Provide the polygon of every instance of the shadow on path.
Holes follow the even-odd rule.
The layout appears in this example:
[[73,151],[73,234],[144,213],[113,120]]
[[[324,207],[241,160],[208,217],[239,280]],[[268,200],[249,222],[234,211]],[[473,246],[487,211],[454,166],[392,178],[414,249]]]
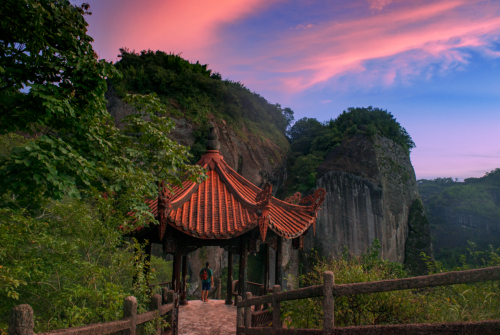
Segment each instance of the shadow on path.
[[232,305],[226,305],[224,300],[211,300],[208,302],[203,302],[199,300],[190,300],[188,305],[184,306],[180,306],[179,317],[179,335],[212,335],[216,334],[225,335],[234,335],[236,332],[236,322],[237,308]]

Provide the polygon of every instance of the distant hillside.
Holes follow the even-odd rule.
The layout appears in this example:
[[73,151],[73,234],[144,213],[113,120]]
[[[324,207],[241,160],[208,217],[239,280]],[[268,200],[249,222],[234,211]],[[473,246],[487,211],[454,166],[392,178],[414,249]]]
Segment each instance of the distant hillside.
[[462,182],[455,181],[451,178],[438,178],[434,180],[418,180],[419,192],[424,203],[425,209],[430,222],[431,233],[436,254],[436,259],[442,261],[446,267],[459,263],[459,255],[467,253],[468,241],[476,243],[479,249],[486,249],[490,243],[497,247],[500,247],[500,169],[497,169],[480,178],[469,178]]
[[[127,93],[156,93],[166,106],[170,116],[177,118],[185,118],[197,127],[196,140],[192,147],[192,152],[195,156],[194,161],[205,151],[204,142],[209,119],[223,120],[242,139],[252,145],[271,146],[269,140],[280,148],[283,154],[289,146],[284,134],[293,119],[293,111],[288,108],[283,108],[278,104],[273,105],[257,93],[252,92],[241,83],[223,79],[219,73],[213,73],[206,65],[202,65],[198,62],[191,63],[180,56],[159,51],[154,52],[150,50],[137,53],[131,52],[127,49],[120,49],[120,60],[116,65],[124,77],[114,79],[110,82],[119,97]],[[253,143],[256,138],[260,143]]]

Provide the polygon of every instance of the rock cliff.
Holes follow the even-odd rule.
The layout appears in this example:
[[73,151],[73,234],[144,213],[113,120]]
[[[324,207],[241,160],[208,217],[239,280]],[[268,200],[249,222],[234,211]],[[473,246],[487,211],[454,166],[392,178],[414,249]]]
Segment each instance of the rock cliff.
[[[405,262],[407,240],[412,222],[409,221],[412,204],[419,197],[414,170],[408,156],[402,148],[389,139],[375,135],[371,138],[363,134],[358,134],[347,138],[339,145],[333,148],[318,169],[317,187],[325,188],[327,192],[326,199],[318,215],[315,236],[310,233],[306,236],[305,245],[306,253],[313,248],[325,256],[334,256],[341,253],[345,245],[355,255],[366,252],[375,238],[380,240],[382,258],[401,263]],[[430,237],[427,242],[430,249]]]

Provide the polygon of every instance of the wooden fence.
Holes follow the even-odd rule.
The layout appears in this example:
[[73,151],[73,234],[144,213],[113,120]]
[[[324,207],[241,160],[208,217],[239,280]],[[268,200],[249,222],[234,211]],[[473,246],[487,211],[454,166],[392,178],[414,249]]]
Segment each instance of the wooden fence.
[[157,287],[162,288],[166,288],[170,290],[172,290],[173,289],[171,280],[167,282],[165,282],[154,284],[148,285],[149,289],[153,289]]
[[[172,312],[168,320],[172,328],[164,333],[177,334],[178,296],[173,292],[164,287],[161,294],[154,294],[151,299],[150,304],[150,311],[145,313],[137,314],[137,301],[135,297],[130,296],[125,299],[123,304],[124,318],[121,320],[87,325],[65,329],[56,330],[45,333],[39,333],[36,335],[102,335],[119,332],[123,332],[123,335],[136,335],[136,326],[152,320],[160,316],[165,316],[167,313]],[[33,329],[34,325],[33,315],[33,311],[30,305],[24,304],[13,308],[10,319],[8,331],[8,335],[34,335]],[[161,335],[162,330],[158,328],[158,335]]]
[[[440,274],[400,279],[371,282],[335,285],[333,272],[324,272],[323,285],[314,286],[283,292],[278,285],[274,286],[272,295],[253,297],[251,292],[247,292],[244,301],[239,296],[237,304],[238,309],[237,316],[237,334],[251,335],[256,334],[262,335],[267,334],[343,334],[347,335],[362,334],[376,335],[409,334],[444,334],[455,335],[460,334],[474,335],[500,334],[500,320],[494,320],[478,322],[445,323],[435,324],[416,324],[361,326],[334,328],[334,298],[342,296],[425,288],[448,285],[472,283],[496,280],[500,280],[500,267],[492,267],[490,268],[449,272]],[[282,329],[280,301],[323,297],[323,329]],[[272,305],[272,327],[255,327],[257,313],[265,314],[261,312],[252,312],[252,306],[259,306],[266,303]]]

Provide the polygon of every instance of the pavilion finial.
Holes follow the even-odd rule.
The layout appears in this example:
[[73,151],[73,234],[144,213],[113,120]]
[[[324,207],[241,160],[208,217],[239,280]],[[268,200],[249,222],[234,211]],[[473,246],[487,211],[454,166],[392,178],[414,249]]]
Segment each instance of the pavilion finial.
[[207,150],[217,150],[217,152],[220,148],[220,144],[218,140],[218,136],[215,130],[215,125],[211,121],[210,126],[210,132],[207,138],[206,147]]

